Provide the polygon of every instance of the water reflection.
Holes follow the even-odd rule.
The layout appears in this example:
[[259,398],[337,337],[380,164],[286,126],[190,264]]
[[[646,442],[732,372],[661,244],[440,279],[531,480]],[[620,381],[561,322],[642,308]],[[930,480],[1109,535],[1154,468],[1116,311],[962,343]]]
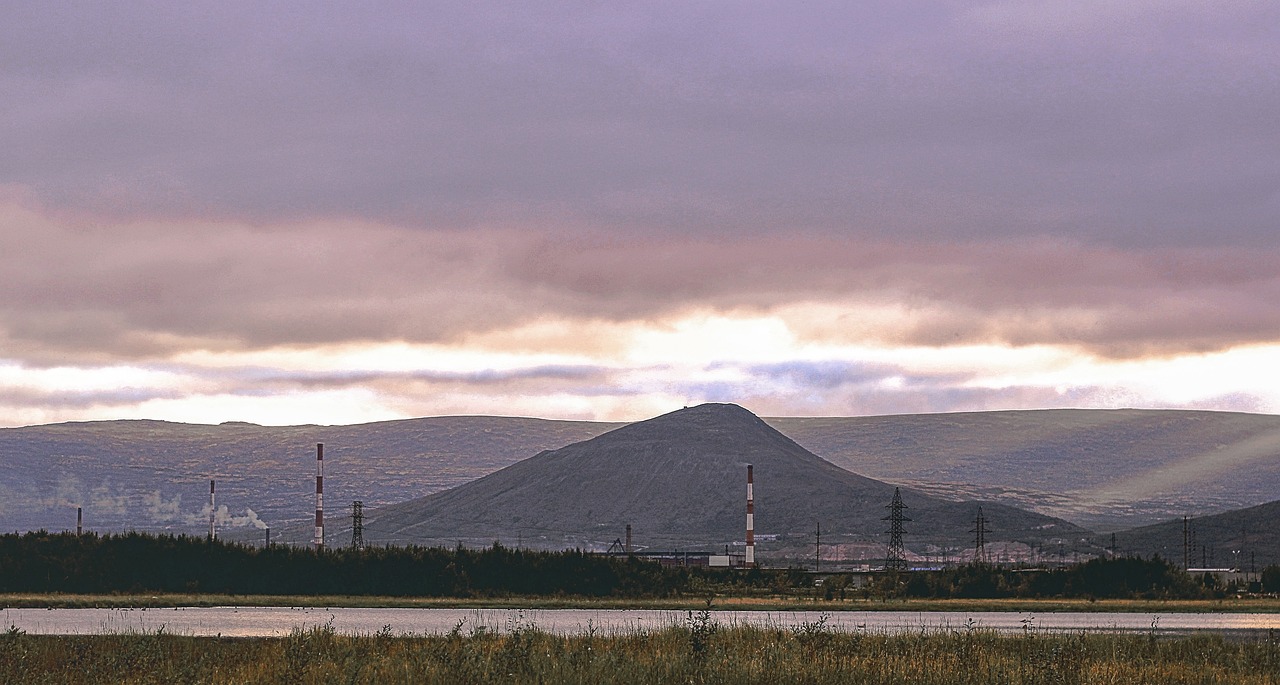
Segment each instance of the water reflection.
[[[15,627],[32,634],[97,634],[164,631],[168,633],[198,636],[262,637],[283,636],[294,630],[328,625],[342,634],[369,634],[388,628],[394,634],[443,634],[455,629],[467,634],[480,630],[503,632],[526,626],[560,634],[651,631],[685,623],[689,612],[658,610],[572,610],[231,607],[205,608],[91,609],[0,609],[0,628]],[[1194,632],[1247,633],[1280,629],[1280,614],[1252,613],[1164,613],[1158,614],[1069,612],[1036,614],[1019,612],[908,612],[712,611],[712,619],[724,626],[746,625],[790,629],[821,621],[832,630],[886,632],[989,629],[1007,632],[1038,631],[1123,631],[1177,634]]]

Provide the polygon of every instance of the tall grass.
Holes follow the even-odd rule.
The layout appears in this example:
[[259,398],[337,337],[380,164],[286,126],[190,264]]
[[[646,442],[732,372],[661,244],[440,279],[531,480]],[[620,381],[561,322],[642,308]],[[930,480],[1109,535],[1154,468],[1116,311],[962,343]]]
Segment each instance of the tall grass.
[[1047,634],[1029,630],[1011,637],[983,630],[931,631],[901,635],[832,632],[822,620],[797,626],[766,628],[716,625],[705,613],[693,612],[685,624],[658,631],[605,635],[590,630],[575,636],[553,636],[518,617],[503,632],[458,627],[447,635],[394,636],[388,628],[371,635],[343,635],[326,626],[296,631],[284,638],[223,639],[190,637],[163,633],[64,637],[26,635],[14,630],[0,634],[0,682],[11,683],[569,683],[974,683],[1052,684],[1069,683],[1274,683],[1280,680],[1280,641],[1230,642],[1213,635],[1173,638],[1152,635]]

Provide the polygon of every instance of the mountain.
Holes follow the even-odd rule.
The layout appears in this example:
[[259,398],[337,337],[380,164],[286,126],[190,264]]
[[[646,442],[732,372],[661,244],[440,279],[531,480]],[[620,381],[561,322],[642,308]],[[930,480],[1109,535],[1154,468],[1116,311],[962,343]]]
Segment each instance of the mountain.
[[371,507],[402,501],[467,482],[544,449],[558,447],[599,434],[618,424],[465,415],[350,425],[269,427],[246,423],[203,425],[144,420],[86,422],[0,429],[0,530],[74,529],[77,505],[84,508],[85,529],[101,531],[137,530],[199,533],[207,529],[209,479],[216,479],[218,508],[228,507],[219,526],[234,527],[273,526],[309,518],[314,509],[315,443],[325,443],[326,491],[336,511],[349,510],[351,500],[361,499]]
[[1184,562],[1184,539],[1186,544],[1186,561],[1192,567],[1235,567],[1247,570],[1280,562],[1280,500],[1260,505],[1207,516],[1191,518],[1185,523],[1187,534],[1184,538],[1184,521],[1180,518],[1115,533],[1116,547],[1120,553],[1131,553],[1146,557],[1157,554],[1179,565]]
[[1169,410],[1073,410],[1069,409],[836,418],[770,418],[770,424],[809,449],[846,469],[954,498],[991,499],[1065,518],[1097,530],[1115,530],[1186,515],[1199,515],[1259,504],[1273,499],[1280,488],[1280,416],[1224,412]]
[[[622,536],[629,523],[638,544],[653,547],[717,547],[744,540],[746,464],[754,465],[757,535],[808,540],[819,523],[832,541],[843,538],[882,543],[886,510],[895,490],[892,485],[846,471],[808,451],[743,408],[728,404],[705,404],[618,428],[595,438],[539,454],[454,489],[369,512],[364,523],[364,540],[376,543],[418,542],[428,544],[500,541],[513,545],[601,547]],[[908,489],[901,494],[909,507],[908,546],[922,549],[927,545],[968,547],[979,503],[950,501]],[[1039,542],[1085,538],[1090,533],[1065,521],[999,504],[984,503],[991,539]]]
[[[314,444],[326,444],[326,492],[332,518],[349,515],[351,500],[361,499],[371,508],[420,497],[479,478],[542,451],[592,438],[624,424],[461,415],[342,426],[193,425],[155,421],[102,421],[0,429],[0,530],[63,529],[75,526],[75,505],[84,506],[86,527],[92,530],[160,530],[200,533],[207,524],[208,479],[218,479],[218,504],[229,507],[223,524],[245,527],[308,520],[313,508]],[[808,450],[849,471],[944,498],[994,501],[1070,520],[1091,529],[1107,531],[1254,506],[1272,500],[1280,489],[1280,416],[1175,410],[1045,410],[860,417],[763,419]]]

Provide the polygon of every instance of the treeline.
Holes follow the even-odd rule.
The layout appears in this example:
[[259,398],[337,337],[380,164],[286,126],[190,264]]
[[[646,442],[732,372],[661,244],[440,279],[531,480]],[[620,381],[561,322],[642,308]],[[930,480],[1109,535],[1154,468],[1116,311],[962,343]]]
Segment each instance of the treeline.
[[0,536],[0,592],[127,593],[145,592],[184,593],[422,596],[427,597],[464,597],[516,595],[612,597],[660,597],[680,594],[705,583],[696,571],[634,560],[604,557],[576,551],[542,552],[493,547],[479,550],[413,547],[326,550],[318,554],[313,549],[286,546],[254,547],[197,537],[133,533],[109,535],[34,532]]
[[[1280,591],[1280,568],[1269,575],[1264,572],[1263,581],[1271,580],[1272,588],[1259,584],[1255,587],[1222,583],[1214,574],[1189,574],[1160,557],[1148,559],[1127,557],[1108,559],[1095,559],[1062,569],[1042,570],[1014,569],[985,564],[964,565],[952,569],[881,576],[861,591],[866,595],[929,598],[1052,598],[1143,599],[1189,599],[1220,598],[1239,591]],[[827,594],[838,593],[842,590],[841,581],[837,579]]]
[[834,574],[814,589],[811,576],[803,570],[750,569],[731,572],[701,568],[667,567],[648,561],[570,551],[551,552],[508,549],[497,545],[483,549],[426,547],[340,548],[316,552],[308,547],[275,546],[259,547],[195,537],[132,533],[112,535],[38,532],[0,535],[0,593],[175,593],[453,597],[556,596],[639,598],[685,596],[819,593],[830,600],[858,597],[977,598],[1116,598],[1183,599],[1221,597],[1241,591],[1280,592],[1280,566],[1268,567],[1251,587],[1223,583],[1211,574],[1190,575],[1159,557],[1103,559],[1055,570],[1022,570],[979,564],[943,570],[877,574],[861,585],[850,575]]

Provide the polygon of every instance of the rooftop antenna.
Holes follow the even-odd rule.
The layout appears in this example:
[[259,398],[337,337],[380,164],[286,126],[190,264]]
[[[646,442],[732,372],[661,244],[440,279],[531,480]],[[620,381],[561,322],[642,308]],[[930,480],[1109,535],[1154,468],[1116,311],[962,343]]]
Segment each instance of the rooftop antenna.
[[913,520],[905,516],[904,510],[908,508],[901,499],[899,488],[895,487],[895,491],[891,503],[887,507],[890,511],[889,515],[880,519],[890,523],[888,548],[886,558],[886,570],[907,570],[907,562],[903,539],[904,532],[903,523]]

